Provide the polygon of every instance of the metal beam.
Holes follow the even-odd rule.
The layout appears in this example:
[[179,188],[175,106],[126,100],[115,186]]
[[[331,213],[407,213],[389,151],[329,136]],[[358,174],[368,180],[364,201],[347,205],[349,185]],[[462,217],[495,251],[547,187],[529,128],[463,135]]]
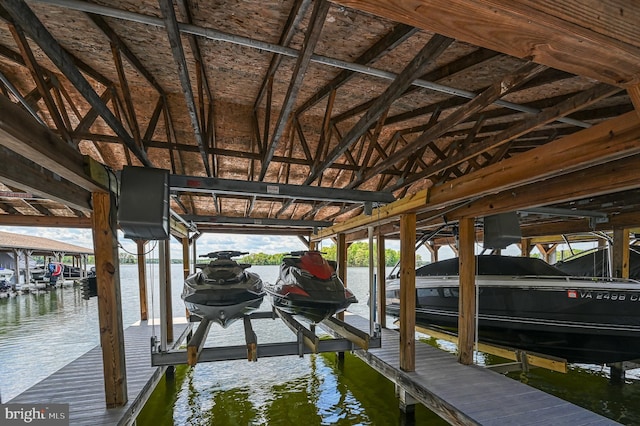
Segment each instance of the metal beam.
[[245,225],[255,225],[268,227],[272,226],[289,227],[318,228],[332,226],[334,222],[326,221],[298,220],[265,218],[237,217],[213,216],[183,215],[180,217],[189,222],[193,222],[197,224],[205,223],[208,224],[222,224]]
[[546,207],[539,207],[537,208],[530,208],[518,210],[519,213],[524,213],[544,215],[567,217],[592,218],[597,219],[601,219],[605,220],[608,219],[608,214],[603,212],[588,211],[584,210],[573,209],[569,209]]
[[[227,33],[208,28],[182,23],[177,24],[182,33],[191,34],[213,40],[226,42],[290,57],[297,57],[300,52],[294,49],[245,37]],[[38,2],[67,8],[158,27],[165,27],[162,19],[156,17],[95,4],[77,0],[34,0]],[[389,80],[396,80],[397,74],[365,65],[351,63],[346,61],[319,55],[313,55],[311,61],[317,63],[342,69],[349,70],[363,74]],[[433,82],[417,79],[411,83],[416,86],[438,92],[469,99],[474,99],[478,95],[472,92],[447,86]],[[502,100],[497,100],[494,105],[522,112],[536,114],[541,111],[537,109]],[[591,124],[565,117],[557,120],[562,122],[580,127],[589,128]]]
[[245,181],[195,176],[177,175],[172,175],[168,178],[171,191],[186,192],[200,192],[222,194],[269,197],[274,198],[295,198],[295,199],[361,203],[366,202],[389,203],[395,201],[395,197],[391,193],[379,191],[367,191],[348,189],[320,187],[313,186]]

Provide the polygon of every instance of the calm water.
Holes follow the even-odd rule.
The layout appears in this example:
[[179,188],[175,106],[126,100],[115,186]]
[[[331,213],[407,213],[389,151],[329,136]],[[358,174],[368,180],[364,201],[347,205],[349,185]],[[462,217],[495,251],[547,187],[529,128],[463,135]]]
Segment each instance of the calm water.
[[[174,381],[162,381],[147,404],[138,420],[138,425],[241,425],[306,423],[310,425],[321,424],[376,424],[392,425],[401,423],[392,384],[349,353],[343,363],[339,363],[334,353],[261,359],[256,363],[237,361],[198,364],[195,368],[177,367]],[[99,344],[97,305],[95,298],[88,301],[82,299],[78,288],[69,288],[36,295],[24,295],[11,299],[0,299],[0,396],[6,402],[82,354]],[[640,425],[640,370],[627,372],[627,383],[623,386],[609,385],[608,370],[599,366],[573,365],[567,375],[536,369],[525,375],[514,373],[511,377],[628,425]],[[122,265],[121,270],[124,327],[140,319],[136,265]],[[367,318],[368,268],[351,268],[348,272],[348,283],[360,301],[351,310]],[[294,340],[294,335],[277,320],[255,320],[253,324],[260,343]],[[224,330],[216,325],[212,326],[207,345],[243,344],[244,335],[241,321]],[[182,265],[172,265],[173,316],[182,316],[184,306],[179,296],[182,284]],[[441,419],[422,407],[417,407],[416,424],[425,425],[446,424]],[[274,281],[278,267],[255,266],[250,269],[260,274],[264,281]],[[157,319],[159,310],[156,283],[148,302]],[[151,268],[148,273],[150,281],[157,282],[157,271]],[[492,357],[479,358],[479,363],[493,363]],[[270,310],[266,300],[261,309]]]

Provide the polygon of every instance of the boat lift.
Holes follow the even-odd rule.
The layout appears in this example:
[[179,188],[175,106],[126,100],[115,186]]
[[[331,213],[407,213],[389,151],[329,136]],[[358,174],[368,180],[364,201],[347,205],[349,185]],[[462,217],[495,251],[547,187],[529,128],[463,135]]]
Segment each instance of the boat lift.
[[[209,362],[246,359],[250,362],[256,362],[258,358],[293,355],[302,357],[306,354],[329,352],[343,352],[361,349],[377,348],[381,347],[381,334],[377,331],[370,335],[334,317],[327,318],[319,324],[329,329],[338,337],[326,339],[320,339],[315,332],[315,323],[307,326],[290,315],[275,308],[271,311],[254,312],[244,317],[245,345],[210,347],[205,346],[210,327],[211,321],[204,319],[200,320],[196,330],[188,336],[187,348],[175,350],[162,350],[163,345],[158,345],[154,338],[152,343],[151,362],[153,366],[169,366],[185,364],[194,366],[199,362]],[[259,319],[281,320],[297,336],[295,341],[258,344],[258,338],[252,327],[252,321]],[[194,324],[199,320],[192,316]]]

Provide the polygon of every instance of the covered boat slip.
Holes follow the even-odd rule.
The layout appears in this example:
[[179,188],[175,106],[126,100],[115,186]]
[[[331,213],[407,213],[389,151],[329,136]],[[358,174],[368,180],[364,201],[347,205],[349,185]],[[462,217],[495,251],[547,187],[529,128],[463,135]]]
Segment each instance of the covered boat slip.
[[[475,365],[465,365],[458,363],[455,356],[422,342],[416,342],[416,371],[407,372],[400,369],[399,333],[393,330],[382,328],[382,344],[380,348],[372,348],[368,351],[358,350],[354,353],[395,384],[402,402],[410,404],[412,398],[436,413],[452,424],[465,425],[594,425],[616,425],[616,422],[495,372]],[[345,322],[357,328],[366,330],[369,324],[367,319],[355,315],[345,315]]]
[[[102,351],[99,345],[92,349],[8,402],[18,404],[28,403],[41,404],[69,404],[69,422],[74,425],[126,425],[133,424],[137,415],[167,368],[151,366],[149,343],[154,327],[145,322],[125,328],[126,386],[129,401],[125,404],[114,408],[105,408],[105,390]],[[176,321],[173,328],[175,339],[172,346],[177,346],[186,337],[187,323]]]

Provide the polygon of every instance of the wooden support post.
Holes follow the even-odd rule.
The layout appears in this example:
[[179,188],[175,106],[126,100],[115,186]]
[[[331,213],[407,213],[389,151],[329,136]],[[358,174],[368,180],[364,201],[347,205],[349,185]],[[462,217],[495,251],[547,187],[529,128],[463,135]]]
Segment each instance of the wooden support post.
[[378,322],[382,328],[386,328],[386,268],[385,245],[385,240],[384,235],[378,234],[377,241],[377,316]]
[[[20,255],[23,251],[19,249],[13,249],[14,257],[14,265],[15,275],[14,273],[15,280],[15,284],[20,284],[20,266],[19,261]],[[25,283],[28,283],[27,278],[27,274],[28,270],[26,268],[25,271]],[[14,288],[15,290],[15,285]]]
[[474,246],[475,242],[475,237],[474,218],[462,218],[459,224],[459,311],[458,328],[459,341],[458,350],[458,361],[462,364],[468,365],[473,363],[473,349],[475,337],[476,297],[475,275],[476,273]]
[[[337,273],[339,277],[346,287],[348,285],[347,280],[347,253],[346,234],[342,233],[337,235],[337,266],[338,268]],[[337,314],[337,318],[343,321],[344,317],[344,313],[342,312]]]
[[399,407],[404,416],[407,416],[403,420],[408,424],[413,424],[412,420],[415,415],[415,406],[417,402],[405,389],[398,385],[396,385],[395,391],[400,403]]
[[166,280],[166,285],[165,289],[166,293],[166,314],[167,336],[167,341],[172,343],[174,339],[173,332],[173,318],[172,311],[171,270],[170,239],[169,239],[158,242],[164,245],[165,249],[165,254],[164,259],[160,260],[165,262],[165,269],[166,273],[164,277],[159,277]]
[[106,407],[111,408],[127,404],[127,389],[124,342],[121,301],[117,235],[115,234],[116,224],[115,204],[111,194],[95,192],[93,196],[93,234],[98,300],[98,309],[103,366]]
[[250,317],[245,315],[243,319],[244,320],[245,340],[247,347],[247,358],[249,362],[257,362],[257,336],[252,327]]
[[190,274],[189,248],[189,239],[188,237],[186,238],[182,238],[181,240],[182,244],[183,260],[183,278],[186,279]]
[[416,217],[415,213],[401,215],[400,222],[400,312],[399,318],[400,322],[400,368],[404,371],[415,371],[415,309],[416,301],[415,278],[415,255],[416,233]]
[[522,238],[521,241],[520,245],[521,253],[521,257],[529,257],[531,252],[532,247],[530,238]]
[[434,263],[438,261],[438,255],[440,246],[436,245],[434,242],[430,241],[431,242],[426,242],[424,245],[428,250],[430,253],[430,263]]
[[612,276],[615,278],[622,278],[629,279],[629,263],[630,249],[629,247],[630,243],[629,230],[618,228],[613,229],[613,242],[611,264],[612,262]]
[[137,254],[138,276],[139,285],[140,307],[140,317],[142,321],[146,321],[148,318],[147,293],[146,292],[146,255],[145,251],[146,241],[142,240],[136,240],[137,248]]
[[371,225],[368,229],[368,252],[369,286],[369,293],[370,297],[369,304],[369,313],[370,335],[373,335],[375,331],[375,324],[374,322],[376,314],[377,300],[377,290],[375,280],[374,242],[373,233],[374,229]]

